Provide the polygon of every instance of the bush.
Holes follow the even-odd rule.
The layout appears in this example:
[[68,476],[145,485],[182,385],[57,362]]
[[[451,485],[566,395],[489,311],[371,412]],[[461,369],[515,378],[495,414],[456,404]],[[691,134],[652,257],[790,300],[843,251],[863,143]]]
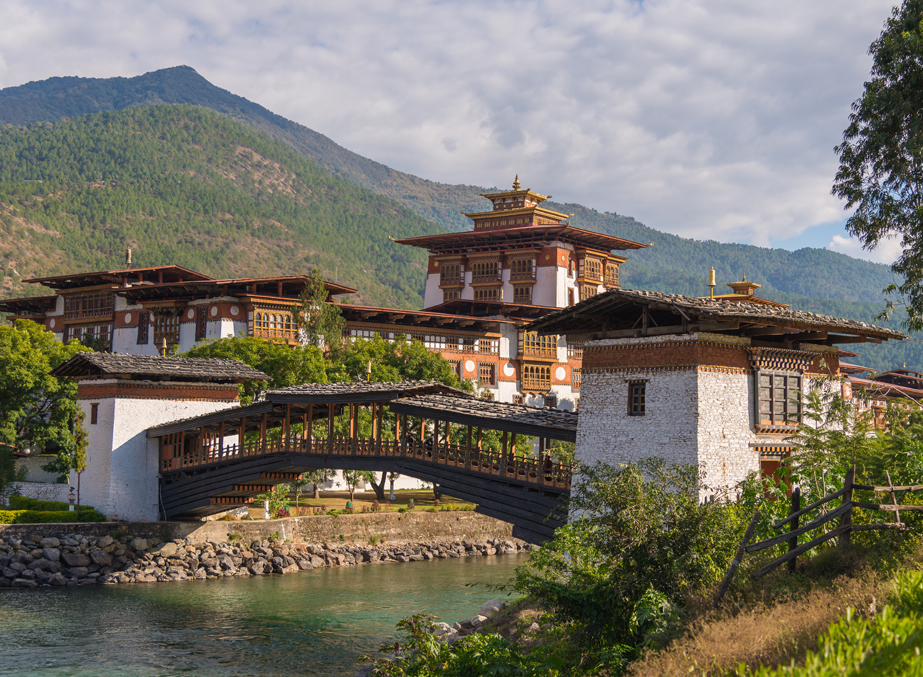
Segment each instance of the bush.
[[106,522],[106,517],[92,508],[79,511],[40,511],[32,510],[0,511],[0,523],[7,524],[69,523]]
[[[15,510],[26,510],[48,512],[56,512],[69,511],[70,505],[65,502],[40,500],[21,496],[11,496],[9,500],[9,507]],[[79,508],[80,511],[88,510],[95,511],[95,507],[82,505]]]

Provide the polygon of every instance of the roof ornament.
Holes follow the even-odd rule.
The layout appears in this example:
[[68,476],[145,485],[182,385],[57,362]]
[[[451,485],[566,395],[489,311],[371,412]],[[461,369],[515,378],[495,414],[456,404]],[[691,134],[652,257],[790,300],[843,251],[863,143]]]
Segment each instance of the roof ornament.
[[717,287],[716,280],[716,276],[715,271],[712,266],[709,273],[708,283],[707,284],[710,288],[710,298],[714,298],[714,289],[716,285]]
[[518,176],[518,173],[517,173],[514,180],[513,185],[513,190],[520,190],[521,186]]

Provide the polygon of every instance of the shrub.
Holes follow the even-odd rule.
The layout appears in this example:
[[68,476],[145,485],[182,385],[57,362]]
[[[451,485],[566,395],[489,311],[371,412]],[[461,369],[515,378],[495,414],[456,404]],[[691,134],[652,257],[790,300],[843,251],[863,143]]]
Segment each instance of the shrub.
[[16,517],[24,511],[20,511],[0,510],[0,524],[11,524],[15,522]]
[[372,505],[370,509],[373,512],[379,512],[383,510],[383,508],[381,504],[376,500],[375,500]]
[[[69,511],[70,507],[68,503],[57,501],[48,501],[36,499],[16,495],[9,498],[9,507],[14,510],[27,510],[49,512],[54,512]],[[80,511],[89,510],[95,510],[93,506],[82,505],[78,507]]]
[[11,524],[65,523],[88,522],[103,522],[107,521],[105,516],[93,509],[77,511],[38,511],[32,510],[0,511],[0,523]]

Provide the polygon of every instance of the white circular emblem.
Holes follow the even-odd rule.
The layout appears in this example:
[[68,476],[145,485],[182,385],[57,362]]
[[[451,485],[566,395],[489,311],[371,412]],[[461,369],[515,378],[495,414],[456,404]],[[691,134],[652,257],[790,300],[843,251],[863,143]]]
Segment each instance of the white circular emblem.
[[235,316],[239,314],[239,310],[237,306],[232,306],[230,309],[231,315]]
[[124,322],[127,324],[131,323],[132,319],[132,314],[130,313],[126,313]]
[[470,372],[474,370],[475,366],[474,362],[468,359],[465,363],[465,370]]
[[52,318],[51,320],[50,318],[49,326],[50,328],[54,328],[56,324],[56,322],[54,318]]
[[213,306],[210,311],[211,316],[213,317],[217,315],[218,313],[218,308],[215,306]]
[[512,377],[515,373],[515,369],[512,364],[508,362],[503,367],[503,372],[506,377]]
[[558,380],[564,380],[566,373],[565,369],[562,367],[557,367],[556,372],[555,370],[555,375]]
[[193,319],[195,314],[194,310],[190,308],[187,313],[187,316],[189,319]]

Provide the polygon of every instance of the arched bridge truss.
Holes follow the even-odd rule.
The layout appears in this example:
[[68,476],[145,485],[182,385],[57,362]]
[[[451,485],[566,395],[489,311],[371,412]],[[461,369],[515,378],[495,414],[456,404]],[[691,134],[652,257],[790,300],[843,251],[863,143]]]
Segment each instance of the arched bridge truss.
[[[263,401],[154,427],[146,435],[160,441],[161,511],[163,518],[200,517],[250,503],[259,494],[315,468],[395,472],[439,485],[446,494],[477,504],[476,511],[513,524],[513,535],[534,543],[545,542],[566,519],[564,503],[570,492],[571,468],[553,461],[547,452],[551,440],[575,441],[576,413],[484,401],[440,384],[424,382],[362,383],[308,384],[269,392]],[[491,452],[481,443],[485,430],[499,430],[502,449]],[[538,437],[538,455],[534,455],[531,443],[523,450],[523,436]]]

